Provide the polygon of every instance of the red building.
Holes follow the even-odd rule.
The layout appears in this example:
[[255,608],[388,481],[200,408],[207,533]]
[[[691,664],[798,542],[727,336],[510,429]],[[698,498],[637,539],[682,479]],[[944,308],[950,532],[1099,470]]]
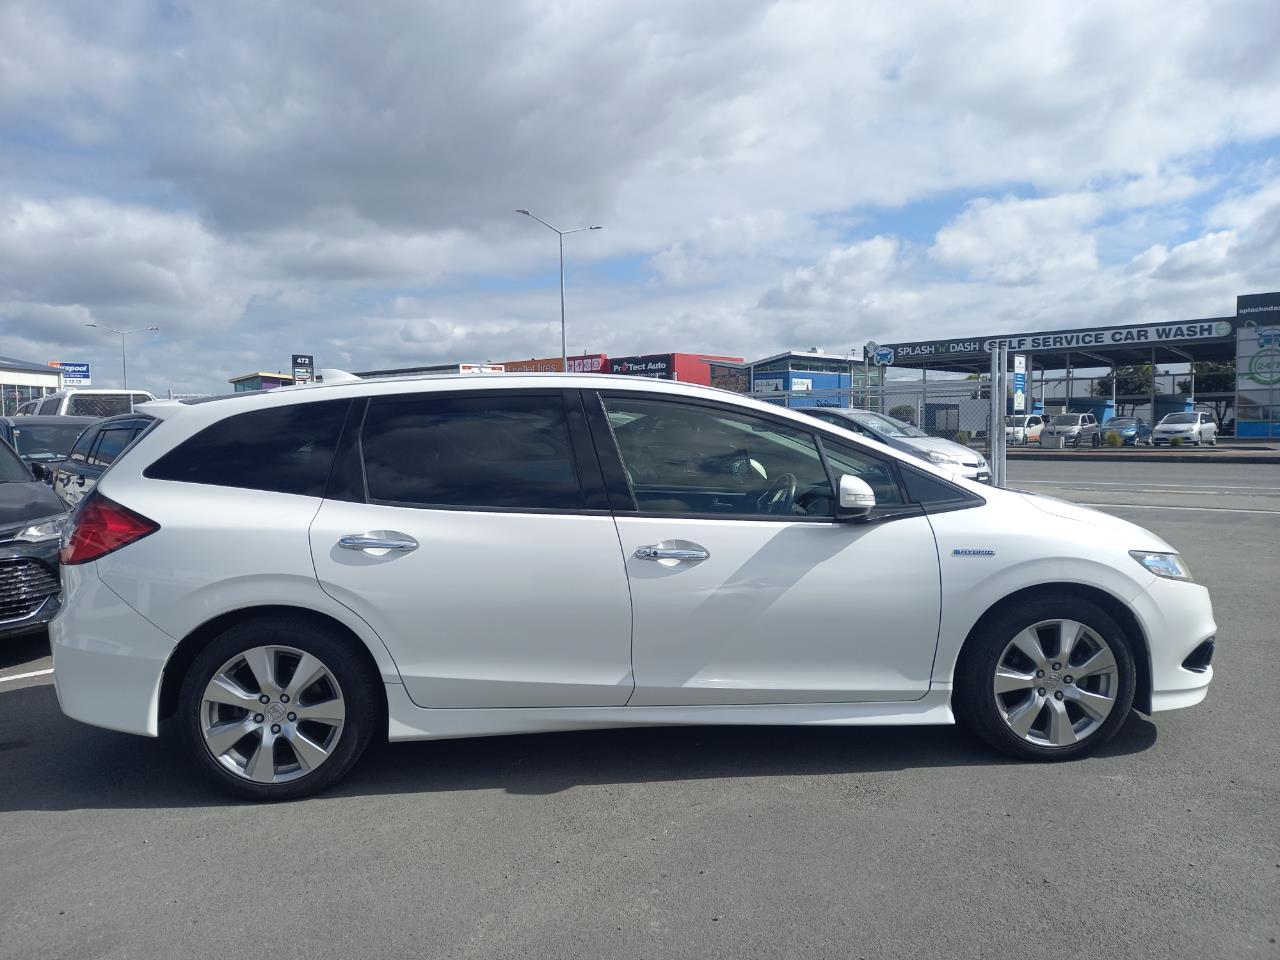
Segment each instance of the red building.
[[691,353],[664,353],[610,358],[601,371],[621,375],[639,376],[710,385],[710,363],[718,361],[741,362],[742,358]]

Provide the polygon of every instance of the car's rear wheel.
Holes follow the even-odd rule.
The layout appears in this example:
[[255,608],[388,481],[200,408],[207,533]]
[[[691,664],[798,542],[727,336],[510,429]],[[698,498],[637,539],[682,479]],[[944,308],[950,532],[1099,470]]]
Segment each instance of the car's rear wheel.
[[956,674],[955,707],[958,718],[994,748],[1021,759],[1066,760],[1094,751],[1114,735],[1128,716],[1134,697],[1136,672],[1133,657],[1122,630],[1105,611],[1084,599],[1048,597],[1026,600],[996,615],[969,641]]
[[380,717],[380,687],[376,675],[346,639],[306,619],[280,615],[251,620],[232,627],[215,639],[196,657],[181,687],[179,709],[184,744],[198,767],[224,789],[254,800],[288,800],[312,794],[334,782],[352,767],[366,748]]

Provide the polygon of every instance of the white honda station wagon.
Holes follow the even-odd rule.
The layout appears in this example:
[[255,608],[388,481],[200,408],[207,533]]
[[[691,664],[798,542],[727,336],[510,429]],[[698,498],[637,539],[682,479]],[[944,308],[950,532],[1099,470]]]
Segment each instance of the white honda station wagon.
[[310,795],[348,772],[374,736],[406,741],[647,724],[964,724],[998,751],[1031,761],[1073,759],[1102,745],[1135,708],[1148,713],[1200,703],[1211,679],[1215,628],[1209,597],[1171,546],[1138,526],[1060,501],[968,482],[832,425],[734,394],[684,384],[596,375],[529,375],[356,381],[141,406],[156,421],[112,465],[69,522],[61,553],[65,602],[52,627],[56,691],[67,716],[111,729],[156,737],[168,717],[197,768],[239,795],[270,800]]

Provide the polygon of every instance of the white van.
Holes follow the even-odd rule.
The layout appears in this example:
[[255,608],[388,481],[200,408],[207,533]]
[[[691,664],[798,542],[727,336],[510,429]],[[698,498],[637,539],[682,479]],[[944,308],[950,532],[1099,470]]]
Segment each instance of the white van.
[[64,415],[106,417],[133,412],[134,406],[156,399],[148,391],[81,388],[66,388],[47,395],[38,402],[35,409],[23,412],[44,416],[53,415]]

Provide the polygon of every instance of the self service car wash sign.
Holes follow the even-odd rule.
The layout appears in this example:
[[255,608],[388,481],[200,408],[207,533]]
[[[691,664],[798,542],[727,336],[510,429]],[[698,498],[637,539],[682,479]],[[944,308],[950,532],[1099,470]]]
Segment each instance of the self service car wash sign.
[[59,369],[63,386],[91,386],[90,364],[85,362],[50,361],[48,365]]

